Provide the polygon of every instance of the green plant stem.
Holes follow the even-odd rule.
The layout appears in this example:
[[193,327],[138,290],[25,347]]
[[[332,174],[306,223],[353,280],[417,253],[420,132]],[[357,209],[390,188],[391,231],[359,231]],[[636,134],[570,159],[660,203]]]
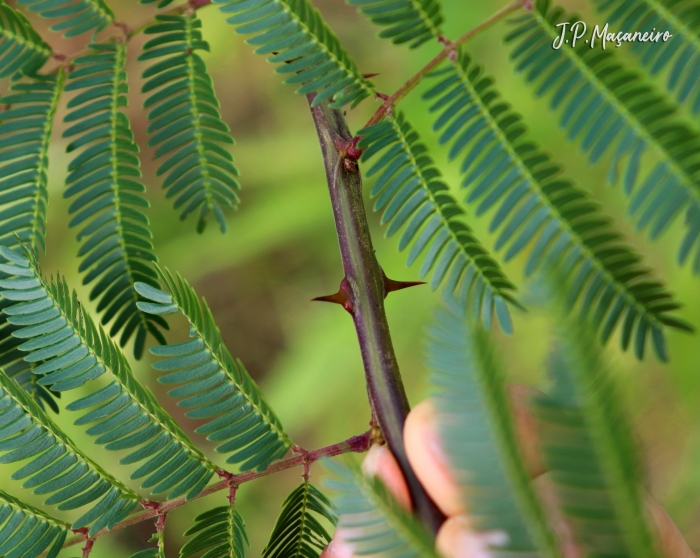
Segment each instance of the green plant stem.
[[[353,148],[352,138],[342,113],[329,107],[328,103],[323,102],[311,109],[321,146],[345,275],[336,299],[352,315],[361,351],[371,406],[387,444],[399,463],[407,482],[417,514],[427,528],[436,533],[444,518],[418,481],[409,464],[403,443],[403,425],[410,409],[395,356],[384,306],[385,291],[385,276],[375,256],[372,244],[362,196],[362,182],[356,159],[347,156],[348,150]],[[310,105],[315,95],[310,93],[307,97]]]
[[445,46],[441,52],[428,62],[425,66],[409,79],[392,95],[386,98],[382,104],[364,126],[364,128],[377,123],[404,97],[417,85],[420,83],[427,73],[437,68],[441,62],[455,52],[457,47],[466,42],[527,4],[527,0],[516,0],[492,15],[489,18],[465,33],[454,42],[443,40]]
[[[310,451],[297,448],[297,455],[274,462],[261,472],[252,471],[236,474],[227,473],[221,470],[220,476],[226,477],[221,481],[207,487],[196,496],[188,500],[184,497],[177,498],[160,503],[148,502],[148,508],[130,516],[113,526],[111,530],[104,529],[96,533],[90,540],[93,541],[99,537],[120,529],[154,518],[165,515],[172,510],[190,502],[220,491],[235,487],[247,482],[288,469],[301,466],[307,469],[308,465],[321,459],[351,452],[362,453],[369,449],[371,430],[363,434],[351,437],[341,442]],[[64,543],[63,548],[79,544],[87,540],[83,533],[69,539]]]

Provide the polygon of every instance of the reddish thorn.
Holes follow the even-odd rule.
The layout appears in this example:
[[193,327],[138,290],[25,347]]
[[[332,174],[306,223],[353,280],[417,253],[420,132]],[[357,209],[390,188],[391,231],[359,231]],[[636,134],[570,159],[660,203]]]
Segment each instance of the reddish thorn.
[[60,53],[54,52],[53,54],[52,52],[51,58],[62,62],[68,59],[67,55]]
[[382,270],[384,285],[384,297],[386,298],[388,293],[400,290],[411,287],[425,284],[425,282],[419,281],[414,282],[398,281],[392,280],[387,277],[383,270]]
[[364,150],[356,147],[360,139],[360,136],[355,136],[350,144],[347,148],[347,157],[348,157],[356,161],[360,158]]
[[160,503],[158,502],[147,500],[141,500],[140,503],[144,508],[148,509],[152,509],[156,510],[160,508]]
[[76,534],[82,534],[86,536],[86,539],[89,531],[88,528],[84,527],[83,527],[76,529],[72,529],[72,532]]
[[195,10],[207,5],[211,4],[211,0],[189,0],[188,2],[189,6]]
[[231,481],[234,477],[235,476],[231,473],[222,469],[217,469],[216,472],[217,476],[223,479],[225,479]]
[[523,9],[526,10],[531,11],[534,7],[534,2],[531,0],[525,0],[523,3]]
[[442,35],[438,35],[437,39],[438,43],[448,46],[452,45],[452,43],[446,36]]
[[376,92],[375,94],[375,98],[380,99],[384,101],[388,101],[390,97],[386,94],[380,92]]
[[342,305],[349,313],[353,314],[352,295],[352,290],[349,283],[345,277],[341,282],[338,292],[332,295],[328,295],[314,298],[312,301],[321,301],[334,303]]
[[365,73],[367,74],[363,74],[363,76],[365,79],[369,79],[376,76],[381,75],[378,73]]

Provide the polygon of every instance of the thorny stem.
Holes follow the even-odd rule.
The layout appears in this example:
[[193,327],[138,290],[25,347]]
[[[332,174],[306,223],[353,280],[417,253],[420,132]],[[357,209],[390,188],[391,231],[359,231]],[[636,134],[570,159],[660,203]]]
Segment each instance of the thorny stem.
[[370,441],[370,431],[363,434],[351,437],[344,441],[311,451],[305,450],[303,454],[297,455],[274,462],[261,472],[251,471],[235,474],[228,473],[221,471],[220,476],[226,477],[221,481],[207,487],[196,496],[188,500],[184,497],[176,498],[159,504],[147,501],[141,502],[147,509],[131,516],[116,524],[109,531],[104,529],[94,534],[92,538],[86,541],[86,532],[82,532],[64,543],[63,548],[79,544],[84,541],[92,547],[95,539],[111,532],[157,517],[164,516],[170,511],[190,502],[220,491],[229,489],[229,494],[239,486],[244,483],[291,468],[313,463],[321,459],[351,452],[362,453],[369,449]]
[[[352,315],[361,351],[370,403],[387,444],[397,460],[405,477],[418,515],[425,526],[436,533],[444,518],[418,481],[409,464],[403,442],[403,425],[410,409],[395,356],[384,306],[384,299],[389,289],[373,249],[362,196],[362,183],[353,148],[353,140],[341,111],[330,108],[326,101],[310,107],[321,146],[344,270],[344,277],[338,294],[320,299],[340,303]],[[307,98],[311,106],[315,95],[310,93]]]
[[514,0],[513,2],[461,36],[453,42],[440,37],[440,42],[445,44],[443,50],[431,60],[420,70],[410,78],[392,95],[385,98],[382,104],[364,126],[364,128],[377,123],[386,115],[390,113],[395,104],[404,97],[417,85],[421,82],[425,75],[436,68],[444,60],[454,53],[458,46],[468,41],[515,11],[528,5],[528,0]]

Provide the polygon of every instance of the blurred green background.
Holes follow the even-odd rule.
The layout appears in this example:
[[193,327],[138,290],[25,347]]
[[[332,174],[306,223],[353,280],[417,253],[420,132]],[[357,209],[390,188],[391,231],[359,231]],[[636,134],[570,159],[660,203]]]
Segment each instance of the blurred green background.
[[[366,430],[369,418],[361,361],[351,320],[340,307],[309,302],[313,297],[334,292],[343,276],[319,148],[305,99],[286,86],[265,59],[255,55],[212,5],[200,11],[211,53],[205,56],[224,114],[237,142],[232,151],[242,174],[241,208],[229,217],[229,232],[223,237],[213,225],[197,236],[193,219],[181,223],[154,175],[153,150],[142,149],[142,162],[156,249],[162,264],[182,273],[208,301],[231,352],[246,364],[295,442],[310,449],[330,444]],[[614,339],[606,351],[623,388],[642,450],[649,490],[664,506],[696,550],[700,548],[700,347],[697,336],[668,332],[671,363],[663,366],[651,357],[641,363],[618,350],[619,339]],[[521,77],[513,74],[502,39],[508,24],[500,23],[466,46],[494,77],[503,96],[523,115],[533,135],[566,166],[566,174],[591,191],[684,305],[679,316],[700,327],[700,279],[674,263],[681,236],[681,221],[652,245],[625,220],[625,199],[620,189],[605,185],[605,161],[591,169],[572,144],[567,144],[545,102],[534,99]],[[375,80],[380,91],[390,93],[439,51],[439,44],[429,44],[414,52],[376,38],[376,29],[341,0],[314,0],[363,73],[379,73]],[[399,361],[412,404],[430,395],[422,353],[424,327],[439,296],[426,286],[392,294],[386,304]],[[68,160],[58,124],[51,153],[48,252],[40,259],[44,274],[62,273],[87,301],[87,290],[79,285],[76,233],[68,230],[67,204],[62,195]],[[497,339],[512,381],[546,388],[544,368],[551,336],[551,323],[546,312],[535,307],[514,315],[515,335]],[[299,482],[301,470],[292,470],[244,485],[239,491],[237,506],[246,520],[252,544],[251,556],[260,555],[285,495]],[[443,0],[446,35],[455,38],[507,3]],[[91,555],[96,558],[128,556],[144,546],[154,527],[148,522],[100,538]],[[138,36],[129,43],[130,106],[128,112],[138,143],[144,147],[146,125],[140,76],[145,66],[135,61],[144,39]],[[397,254],[395,238],[385,239],[376,214],[369,212],[375,247],[382,266],[393,279],[416,280],[417,268],[405,268],[405,254]],[[170,513],[167,524],[168,556],[176,556],[193,514],[226,502],[221,492]],[[56,420],[104,466],[126,480],[130,471],[118,465],[119,455],[105,452],[71,424],[69,413],[62,413]],[[197,425],[185,418],[161,388],[147,358],[133,364],[137,377],[155,391],[164,405],[189,433]],[[421,86],[401,104],[428,144],[436,147],[426,103],[420,101]],[[134,26],[150,20],[156,8],[138,5],[135,0],[111,0],[118,19]],[[68,42],[46,29],[45,22],[29,17],[56,51],[70,54],[82,48],[85,36]],[[379,104],[368,100],[347,115],[352,129],[357,131]],[[522,256],[505,266],[506,273],[521,287],[520,298],[528,300]],[[458,165],[445,163],[445,149],[432,151],[460,199]],[[486,217],[468,220],[487,247],[493,246]],[[583,14],[588,23],[601,21],[582,0],[560,3]],[[41,501],[13,481],[1,487],[38,505]],[[184,341],[188,331],[183,321],[173,320],[169,340]],[[213,446],[193,433],[193,440],[212,454]],[[61,557],[79,556],[78,546],[63,551]],[[317,465],[311,470],[316,482],[323,471]],[[84,395],[77,390],[64,403]],[[9,468],[0,472],[7,479]]]

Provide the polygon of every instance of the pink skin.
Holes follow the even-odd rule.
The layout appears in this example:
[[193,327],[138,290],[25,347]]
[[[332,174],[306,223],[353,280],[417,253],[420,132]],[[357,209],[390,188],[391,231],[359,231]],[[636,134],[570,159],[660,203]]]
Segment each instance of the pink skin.
[[[458,486],[453,480],[439,442],[437,433],[435,411],[429,399],[415,407],[408,416],[404,430],[404,439],[409,460],[413,469],[426,490],[447,517],[436,538],[436,550],[446,558],[491,558],[490,546],[497,547],[507,542],[507,534],[503,532],[477,533],[473,531]],[[508,388],[526,466],[558,532],[566,558],[578,558],[582,555],[573,542],[568,525],[557,511],[551,486],[537,450],[538,445],[535,421],[526,408],[525,401],[535,390],[521,386],[513,385]],[[363,472],[367,475],[378,476],[404,508],[411,509],[411,498],[397,462],[385,446],[372,446],[363,463]],[[660,550],[665,558],[696,558],[672,520],[655,500],[648,495],[647,508],[656,531]],[[352,545],[344,540],[342,530],[337,530],[333,541],[322,553],[321,558],[354,558]]]

